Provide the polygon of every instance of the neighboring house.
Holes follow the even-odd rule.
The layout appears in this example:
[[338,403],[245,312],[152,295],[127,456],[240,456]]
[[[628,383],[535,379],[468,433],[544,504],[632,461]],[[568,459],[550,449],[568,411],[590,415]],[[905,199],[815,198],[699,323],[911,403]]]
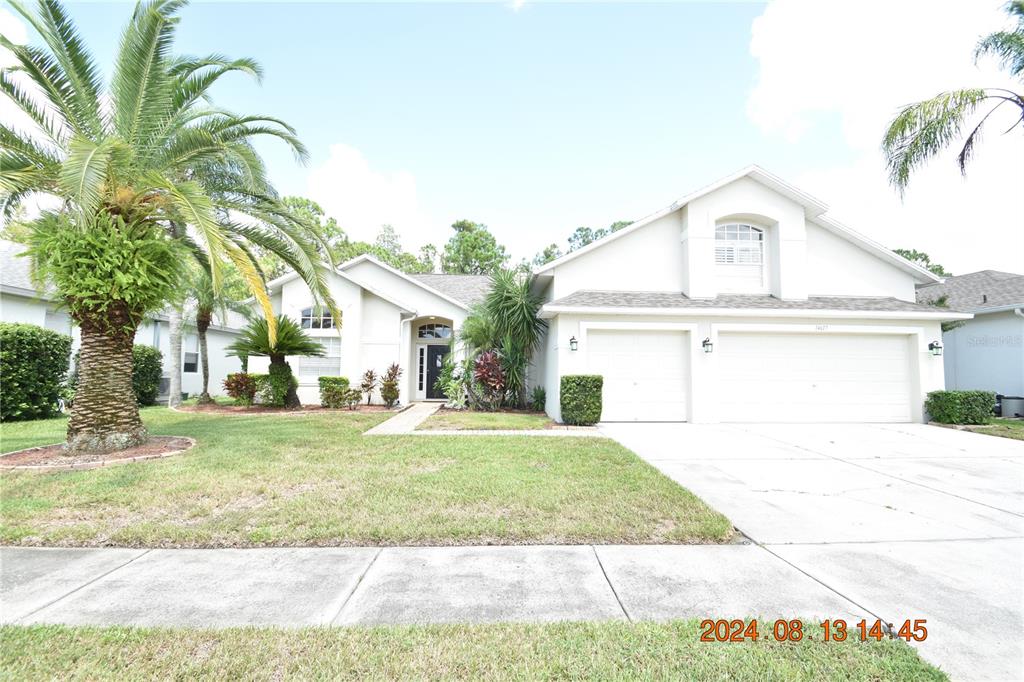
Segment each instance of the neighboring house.
[[[483,299],[490,286],[490,279],[486,276],[430,274],[405,274],[368,255],[362,255],[342,264],[330,276],[330,289],[342,315],[339,325],[327,311],[315,305],[309,289],[297,275],[292,273],[270,282],[268,286],[275,312],[291,317],[324,346],[325,357],[296,357],[287,359],[299,381],[299,397],[305,403],[319,402],[318,376],[345,376],[357,387],[363,373],[371,368],[381,375],[391,363],[398,363],[403,372],[400,382],[400,402],[444,399],[434,387],[443,360],[450,350],[452,338],[468,315],[470,307]],[[249,358],[250,371],[266,371],[268,360],[264,358]],[[373,398],[379,403],[379,391]]]
[[973,313],[974,318],[944,333],[945,357],[945,380],[947,388],[963,390],[988,390],[1006,396],[1024,396],[1024,275],[988,270],[958,276],[948,277],[943,282],[924,285],[917,292],[918,302],[930,304],[940,303],[952,310]]
[[540,267],[536,272],[546,302],[541,313],[550,323],[544,352],[534,370],[534,380],[547,388],[547,414],[559,418],[559,377],[569,374],[600,374],[605,378],[603,420],[725,422],[921,422],[927,392],[943,388],[943,358],[928,347],[941,339],[940,322],[971,317],[916,303],[915,286],[940,281],[935,275],[827,217],[824,204],[758,167],[750,167],[700,190],[607,237]]
[[[79,331],[57,297],[50,292],[37,290],[30,278],[28,260],[17,255],[24,250],[23,245],[0,239],[0,321],[35,324],[61,333],[71,335],[73,339],[73,353],[79,349]],[[210,391],[212,395],[223,394],[222,382],[228,373],[240,371],[241,365],[237,358],[226,356],[226,347],[234,341],[245,321],[241,315],[229,312],[227,320],[219,319],[207,332],[210,372]],[[166,314],[158,314],[145,319],[136,333],[136,343],[158,347],[163,354],[165,371],[161,387],[161,397],[165,397],[169,382],[168,361],[170,353],[168,319]],[[193,326],[186,324],[182,342],[182,391],[196,396],[201,390],[202,380],[198,349],[198,337]]]

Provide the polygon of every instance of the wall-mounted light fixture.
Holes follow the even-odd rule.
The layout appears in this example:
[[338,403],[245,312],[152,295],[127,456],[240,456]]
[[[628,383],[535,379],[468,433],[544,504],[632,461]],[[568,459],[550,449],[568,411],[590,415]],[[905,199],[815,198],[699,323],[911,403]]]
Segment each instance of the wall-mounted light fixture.
[[578,342],[575,336],[574,336],[570,338],[569,342],[570,350],[573,351],[577,351],[578,349]]
[[703,340],[702,345],[704,352],[709,354],[713,352],[713,344],[708,336]]
[[939,341],[934,341],[928,344],[928,349],[933,356],[942,356],[943,352],[943,344]]

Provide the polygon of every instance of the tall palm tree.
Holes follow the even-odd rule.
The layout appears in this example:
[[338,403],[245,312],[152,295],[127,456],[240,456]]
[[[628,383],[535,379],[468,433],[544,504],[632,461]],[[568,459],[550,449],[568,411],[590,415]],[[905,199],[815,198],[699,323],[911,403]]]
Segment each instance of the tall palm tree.
[[[1020,128],[1024,122],[1024,89],[1017,91],[1001,88],[970,88],[941,93],[931,99],[906,106],[891,123],[883,139],[883,150],[887,158],[890,181],[902,194],[908,184],[911,173],[960,137],[965,124],[984,105],[990,106],[966,136],[956,160],[962,173],[966,173],[966,167],[974,152],[985,124],[996,111],[1008,108],[1014,111],[1015,121],[1005,132]],[[997,57],[1003,67],[1015,78],[1024,82],[1024,0],[1012,0],[1006,6],[1006,11],[1017,22],[1014,30],[991,33],[980,40],[975,48],[975,59],[990,55]]]
[[209,362],[207,333],[214,320],[215,314],[219,314],[224,320],[231,311],[250,317],[251,310],[243,304],[226,288],[215,290],[212,285],[208,270],[200,268],[191,292],[195,303],[195,326],[197,331],[202,379],[202,390],[197,402],[201,404],[213,403],[213,400],[209,393]]
[[[253,246],[275,253],[303,277],[316,296],[335,311],[317,246],[327,251],[318,230],[288,212],[267,185],[263,163],[250,144],[255,136],[274,136],[289,146],[301,161],[308,153],[287,124],[270,116],[236,114],[209,104],[209,90],[224,74],[237,72],[260,77],[260,67],[250,59],[232,60],[219,56],[180,58],[171,53],[183,0],[154,0],[137,4],[124,30],[108,87],[102,83],[99,69],[59,0],[40,0],[34,12],[17,0],[8,1],[33,28],[46,46],[17,45],[0,35],[0,44],[14,55],[15,65],[0,71],[0,90],[33,124],[29,131],[0,122],[0,203],[5,213],[15,211],[30,195],[49,194],[61,199],[61,211],[46,214],[29,224],[29,253],[36,275],[53,283],[82,331],[80,385],[68,427],[68,450],[104,451],[139,444],[147,437],[130,390],[131,347],[135,329],[145,313],[161,307],[185,276],[175,263],[183,248],[208,262],[213,288],[219,291],[225,261],[234,265],[268,318],[270,339],[276,335],[276,324],[262,274],[253,254]],[[195,171],[204,165],[224,170],[211,176]]]

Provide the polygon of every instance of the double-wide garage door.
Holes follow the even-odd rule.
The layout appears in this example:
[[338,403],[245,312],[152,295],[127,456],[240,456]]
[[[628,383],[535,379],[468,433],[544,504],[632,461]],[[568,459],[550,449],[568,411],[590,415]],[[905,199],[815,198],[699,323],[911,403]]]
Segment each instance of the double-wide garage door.
[[[706,380],[714,385],[699,386],[696,400],[710,400],[718,421],[751,422],[903,422],[911,420],[911,385],[910,342],[904,334],[746,333],[720,333],[714,351],[714,369],[706,374]],[[587,341],[589,371],[604,376],[602,421],[686,421],[690,399],[690,338],[688,332],[660,330],[590,330]]]
[[786,334],[722,333],[717,344],[718,386],[721,421],[760,422],[905,422],[911,419],[910,393],[911,389],[909,338],[903,335],[863,334]]

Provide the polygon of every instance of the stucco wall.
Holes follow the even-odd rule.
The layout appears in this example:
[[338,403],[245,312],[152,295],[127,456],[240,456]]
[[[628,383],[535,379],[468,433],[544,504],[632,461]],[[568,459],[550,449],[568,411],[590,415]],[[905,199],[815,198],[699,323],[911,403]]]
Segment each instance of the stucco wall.
[[987,390],[1009,396],[1024,396],[1024,319],[1009,311],[978,315],[964,325],[944,334],[946,383],[949,388],[961,390]]
[[[916,344],[911,355],[913,381],[911,406],[916,421],[923,421],[923,403],[927,392],[944,388],[943,358],[932,356],[927,349],[928,343],[940,337],[939,323],[901,320],[752,317],[702,318],[698,315],[690,316],[563,315],[554,319],[548,341],[547,375],[545,379],[548,396],[548,415],[559,421],[558,388],[560,376],[589,373],[584,325],[691,324],[697,327],[690,332],[691,352],[690,372],[691,392],[687,420],[698,423],[719,422],[720,397],[715,394],[716,372],[715,367],[716,355],[700,352],[699,345],[706,336],[715,339],[718,325],[728,324],[787,325],[793,330],[813,334],[818,326],[824,325],[829,333],[863,333],[865,328],[892,328],[894,333],[908,334],[908,343]],[[568,340],[574,336],[579,340],[578,351],[571,351]]]
[[807,223],[807,267],[808,293],[813,296],[841,296],[892,297],[911,302],[915,301],[915,281],[910,274],[875,256],[844,239],[813,223]]

